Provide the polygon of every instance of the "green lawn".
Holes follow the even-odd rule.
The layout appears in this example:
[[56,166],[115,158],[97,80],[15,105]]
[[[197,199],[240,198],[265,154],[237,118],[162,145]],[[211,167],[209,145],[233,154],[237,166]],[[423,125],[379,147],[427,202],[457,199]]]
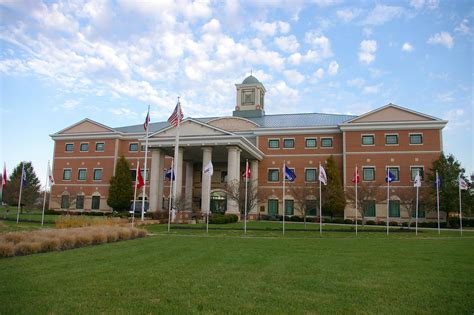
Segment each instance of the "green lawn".
[[243,238],[241,231],[211,230],[208,236],[203,230],[174,230],[168,234],[164,225],[146,227],[157,235],[141,239],[65,251],[4,259],[0,261],[0,314],[43,314],[86,313],[141,314],[160,313],[167,314],[190,313],[381,313],[470,314],[474,312],[474,239],[472,231],[462,238],[457,235],[438,236],[430,231],[416,238],[413,233],[394,234],[388,238],[382,233],[366,233],[357,238],[352,233],[328,232],[321,239],[316,232],[290,232],[284,238],[273,231],[254,231],[255,235]]

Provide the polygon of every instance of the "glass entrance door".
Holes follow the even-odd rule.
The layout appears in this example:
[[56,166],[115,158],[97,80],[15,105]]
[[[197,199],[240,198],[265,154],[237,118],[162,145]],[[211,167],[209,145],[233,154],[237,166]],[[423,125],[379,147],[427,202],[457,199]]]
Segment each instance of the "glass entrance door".
[[212,192],[211,194],[210,205],[210,209],[211,213],[220,213],[224,214],[226,212],[227,208],[227,200],[226,193],[224,192]]

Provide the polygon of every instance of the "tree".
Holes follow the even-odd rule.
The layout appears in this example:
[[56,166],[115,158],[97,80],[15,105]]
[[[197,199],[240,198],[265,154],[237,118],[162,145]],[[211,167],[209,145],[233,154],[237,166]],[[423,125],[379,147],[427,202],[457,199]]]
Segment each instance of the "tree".
[[[363,225],[365,222],[365,218],[364,203],[374,200],[376,204],[383,199],[382,195],[381,186],[373,182],[359,182],[358,185],[357,195],[358,211]],[[347,187],[346,192],[346,198],[355,209],[355,186]]]
[[110,182],[109,192],[107,200],[107,204],[115,210],[118,211],[128,211],[130,208],[130,203],[133,198],[134,190],[130,173],[130,169],[129,165],[123,155],[117,163],[115,171],[115,175],[111,177]]
[[346,207],[346,202],[344,190],[342,183],[340,174],[333,156],[332,155],[327,159],[325,169],[328,183],[322,187],[322,205],[324,212],[328,214],[332,217],[337,216],[343,216],[345,205]]
[[27,184],[22,187],[21,205],[29,207],[33,206],[39,196],[39,191],[41,186],[39,180],[36,175],[33,167],[31,162],[22,162],[17,165],[11,174],[8,182],[4,192],[4,199],[6,203],[13,206],[18,204],[19,195],[20,189],[20,184],[22,173],[22,164],[24,164],[25,171],[26,175],[26,180]]
[[[226,184],[225,189],[227,197],[237,203],[242,218],[245,214],[245,180],[238,181],[234,180]],[[257,181],[253,180],[254,181],[248,181],[247,192],[247,217],[252,209],[257,206],[258,199],[262,197],[259,193]]]
[[[438,171],[439,176],[441,179],[441,185],[439,190],[440,206],[440,211],[444,211],[446,214],[446,221],[449,226],[449,218],[451,213],[458,213],[459,209],[459,195],[458,178],[459,174],[467,182],[466,178],[464,175],[465,170],[461,168],[460,164],[453,155],[445,156],[443,152],[438,159],[434,161],[430,170],[427,175],[427,183],[431,189],[429,204],[436,209],[436,187],[435,183],[436,177],[436,171]],[[469,195],[469,190],[462,190],[462,195],[463,209],[467,209],[471,206],[469,204],[471,199]]]
[[[416,213],[416,187],[411,187],[409,188],[399,188],[397,191],[397,195],[400,199],[400,204],[404,206],[408,210],[409,218],[408,227],[410,227],[413,219]],[[430,190],[426,184],[419,188],[419,194],[418,198],[419,208],[419,216],[421,211],[420,205],[425,205],[429,197]]]
[[311,196],[316,196],[318,189],[314,183],[306,183],[301,186],[291,185],[291,194],[294,199],[295,207],[302,216],[303,216],[304,220],[305,227],[306,229],[306,218],[308,213],[309,207],[309,202],[317,202],[317,199],[307,199]]

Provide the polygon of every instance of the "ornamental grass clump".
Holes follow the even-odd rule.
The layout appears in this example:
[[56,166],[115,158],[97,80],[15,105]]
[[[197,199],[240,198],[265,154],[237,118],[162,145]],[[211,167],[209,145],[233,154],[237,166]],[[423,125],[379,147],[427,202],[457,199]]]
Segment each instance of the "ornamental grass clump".
[[61,229],[66,228],[85,227],[92,226],[122,226],[127,224],[128,220],[120,218],[110,217],[94,217],[82,215],[63,215],[55,221],[56,227]]
[[146,236],[146,231],[128,226],[108,225],[99,225],[97,226],[91,226],[76,228],[52,229],[23,232],[13,232],[0,235],[0,257],[9,257],[21,255],[27,255],[44,252],[64,250],[92,245],[97,245],[122,240],[126,240]]

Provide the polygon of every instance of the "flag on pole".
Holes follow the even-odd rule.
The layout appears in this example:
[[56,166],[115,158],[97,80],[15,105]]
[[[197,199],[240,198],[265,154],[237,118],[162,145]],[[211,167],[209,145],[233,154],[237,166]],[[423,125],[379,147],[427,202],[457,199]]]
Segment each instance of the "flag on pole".
[[295,181],[296,177],[296,176],[293,170],[287,167],[289,166],[285,165],[284,172],[285,180],[292,182]]
[[355,170],[354,176],[352,180],[353,183],[360,183],[360,177],[358,169],[358,167],[356,167]]
[[145,121],[143,125],[144,126],[144,130],[147,131],[150,120],[149,108],[147,114]]
[[421,187],[421,177],[419,172],[418,170],[416,177],[415,175],[414,183],[414,187]]
[[396,178],[394,174],[389,170],[387,171],[387,175],[385,179],[385,180],[387,183],[391,183],[391,182],[395,181]]
[[325,185],[327,185],[327,176],[324,168],[321,164],[319,167],[319,181]]
[[165,178],[168,178],[166,179],[171,180],[171,177],[174,181],[175,180],[175,176],[174,173],[173,168],[169,168],[171,169],[166,169],[165,174]]
[[142,188],[145,184],[142,174],[142,171],[140,167],[138,169],[138,173],[136,178],[137,178],[136,184],[137,188],[138,189]]
[[173,112],[169,118],[168,117],[168,122],[175,127],[179,124],[178,123],[182,121],[184,116],[182,111],[181,108],[179,100]]
[[464,179],[459,176],[459,180],[458,181],[460,190],[468,190],[468,185]]
[[22,187],[27,187],[28,185],[28,183],[26,173],[24,166],[24,165],[23,163],[22,170],[22,176],[21,183]]
[[4,168],[2,178],[2,188],[4,188],[6,186],[7,178],[6,163],[4,163]]
[[435,185],[435,187],[439,189],[441,187],[442,181],[441,176],[438,175],[438,172],[436,172],[436,178],[434,183]]
[[52,171],[50,166],[48,162],[48,173],[49,185],[51,186],[55,183]]
[[203,170],[203,174],[211,176],[213,175],[213,166],[212,161],[208,161],[210,162],[205,166]]
[[246,179],[250,179],[251,172],[250,170],[248,161],[246,161],[246,166],[244,174],[243,178],[244,177]]

